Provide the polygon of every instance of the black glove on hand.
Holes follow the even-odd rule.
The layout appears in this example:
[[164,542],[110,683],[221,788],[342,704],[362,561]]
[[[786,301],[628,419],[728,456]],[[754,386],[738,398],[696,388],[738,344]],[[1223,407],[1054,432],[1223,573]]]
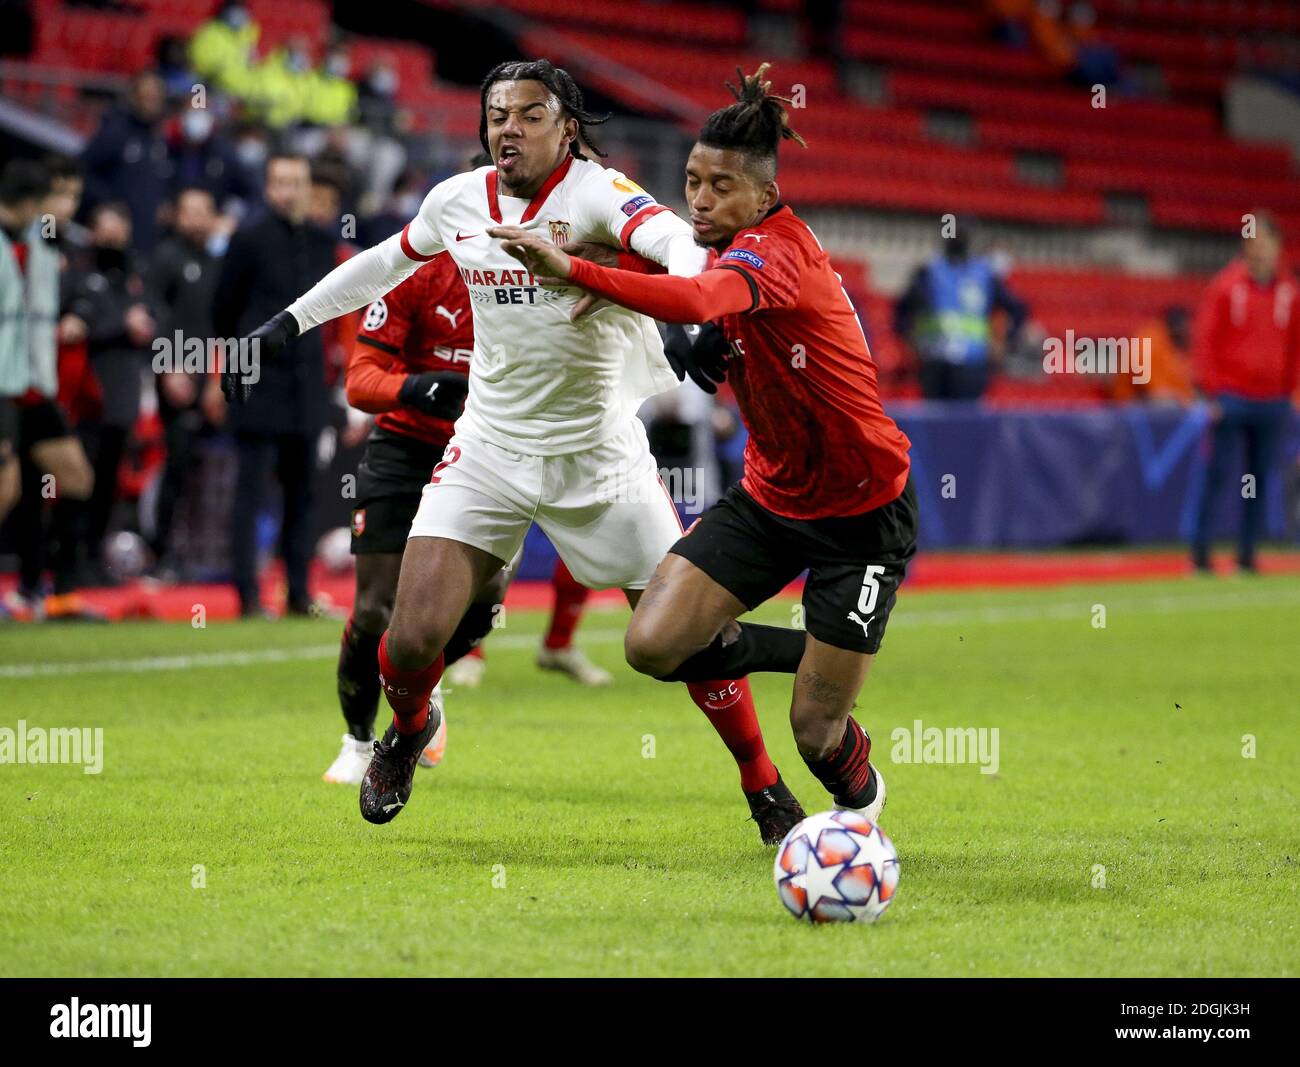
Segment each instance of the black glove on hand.
[[[300,332],[296,319],[286,310],[282,310],[247,336],[249,350],[255,360],[272,357]],[[246,402],[251,394],[251,383],[243,380],[244,374],[240,367],[228,365],[222,369],[222,392],[228,402]]]
[[684,381],[687,373],[701,389],[710,394],[717,393],[717,385],[726,379],[730,346],[721,330],[711,322],[698,327],[690,327],[669,323],[664,348],[670,365],[680,381]]
[[399,391],[399,400],[404,404],[433,417],[453,421],[459,417],[468,391],[468,376],[455,372],[424,372],[407,376]]

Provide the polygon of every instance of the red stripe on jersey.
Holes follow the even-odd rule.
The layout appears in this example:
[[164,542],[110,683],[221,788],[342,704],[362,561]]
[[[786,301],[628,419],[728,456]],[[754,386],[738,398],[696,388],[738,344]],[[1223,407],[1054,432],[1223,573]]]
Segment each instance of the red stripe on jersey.
[[409,239],[408,232],[411,224],[409,222],[401,234],[401,249],[404,255],[410,260],[420,262],[428,262],[435,258],[437,254],[425,255],[417,252],[413,247]]
[[634,215],[624,226],[620,234],[620,242],[624,248],[630,250],[629,242],[632,235],[639,226],[652,217],[662,212],[670,210],[667,206],[660,205],[649,205]]
[[553,190],[564,178],[567,174],[575,157],[568,155],[565,159],[551,174],[546,180],[531,201],[520,220],[521,224],[529,221],[538,213]]
[[[521,225],[529,221],[536,216],[553,190],[566,176],[575,157],[568,155],[563,162],[554,169],[531,200],[520,220]],[[486,188],[489,214],[496,223],[503,223],[498,200],[498,175],[494,168],[486,176]]]
[[488,210],[491,217],[497,224],[503,222],[498,203],[497,190],[498,174],[494,168],[486,174],[486,191]]

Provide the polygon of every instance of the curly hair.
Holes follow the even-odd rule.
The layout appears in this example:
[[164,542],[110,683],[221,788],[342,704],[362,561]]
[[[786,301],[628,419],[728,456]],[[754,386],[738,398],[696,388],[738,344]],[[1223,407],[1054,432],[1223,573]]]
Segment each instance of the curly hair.
[[574,118],[578,125],[578,136],[570,144],[570,151],[576,158],[586,159],[581,147],[584,143],[599,157],[605,156],[592,137],[589,127],[606,122],[610,116],[596,114],[586,109],[582,92],[570,74],[564,69],[555,67],[548,59],[502,62],[488,72],[481,85],[480,141],[485,152],[490,152],[487,134],[487,100],[490,89],[497,81],[534,80],[543,84],[559,101],[566,117]]
[[716,111],[706,119],[698,138],[699,143],[711,147],[743,151],[759,162],[762,173],[769,179],[775,175],[778,146],[782,140],[791,140],[804,147],[807,142],[790,126],[786,105],[791,103],[790,99],[772,93],[770,80],[764,80],[771,64],[764,62],[753,75],[747,76],[737,67],[739,86],[726,83],[736,102]]

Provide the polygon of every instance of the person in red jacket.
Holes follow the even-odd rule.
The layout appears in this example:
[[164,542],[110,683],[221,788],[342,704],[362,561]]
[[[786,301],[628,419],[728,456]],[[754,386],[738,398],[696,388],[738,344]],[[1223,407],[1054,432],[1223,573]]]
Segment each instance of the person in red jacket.
[[1210,570],[1210,546],[1214,530],[1215,497],[1227,476],[1230,457],[1239,439],[1244,443],[1247,479],[1242,482],[1243,512],[1237,559],[1243,571],[1254,571],[1256,543],[1264,520],[1263,509],[1274,459],[1300,375],[1300,284],[1281,266],[1282,240],[1274,219],[1256,212],[1254,235],[1243,239],[1241,257],[1232,261],[1211,282],[1198,309],[1193,337],[1193,373],[1197,387],[1210,403],[1209,457],[1203,471],[1192,549],[1193,566],[1202,571]]
[[735,629],[737,616],[757,608],[804,571],[805,651],[797,670],[790,715],[797,748],[838,809],[858,811],[874,822],[885,804],[885,782],[870,758],[871,738],[850,714],[877,652],[908,563],[916,551],[917,511],[906,437],[881,406],[872,359],[859,321],[828,256],[806,224],[780,200],[776,179],[778,145],[784,138],[803,143],[789,126],[781,99],[771,94],[765,64],[733,90],[737,102],[710,114],[687,161],[685,194],[697,242],[719,253],[710,267],[692,278],[611,269],[569,255],[533,232],[510,226],[488,230],[544,284],[568,285],[670,323],[717,322],[722,344],[696,343],[675,361],[709,392],[724,378],[731,383],[749,434],[744,477],[668,551],[635,608],[624,646],[629,664],[642,673],[670,681],[684,660]]

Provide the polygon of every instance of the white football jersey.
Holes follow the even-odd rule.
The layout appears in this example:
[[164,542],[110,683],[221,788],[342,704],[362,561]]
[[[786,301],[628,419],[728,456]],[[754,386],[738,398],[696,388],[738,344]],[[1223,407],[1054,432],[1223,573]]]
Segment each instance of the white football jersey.
[[664,356],[659,332],[651,318],[611,305],[572,323],[569,317],[581,291],[544,288],[485,231],[496,224],[523,226],[560,245],[577,239],[629,248],[679,274],[695,274],[705,267],[707,252],[695,245],[691,228],[624,175],[593,162],[569,156],[530,201],[499,193],[495,168],[490,166],[444,180],[429,193],[418,215],[400,235],[401,251],[412,260],[426,260],[444,251],[452,256],[468,289],[474,316],[475,343],[466,408],[457,426],[511,450],[533,455],[558,455],[594,447],[623,427],[645,398],[678,384]]

